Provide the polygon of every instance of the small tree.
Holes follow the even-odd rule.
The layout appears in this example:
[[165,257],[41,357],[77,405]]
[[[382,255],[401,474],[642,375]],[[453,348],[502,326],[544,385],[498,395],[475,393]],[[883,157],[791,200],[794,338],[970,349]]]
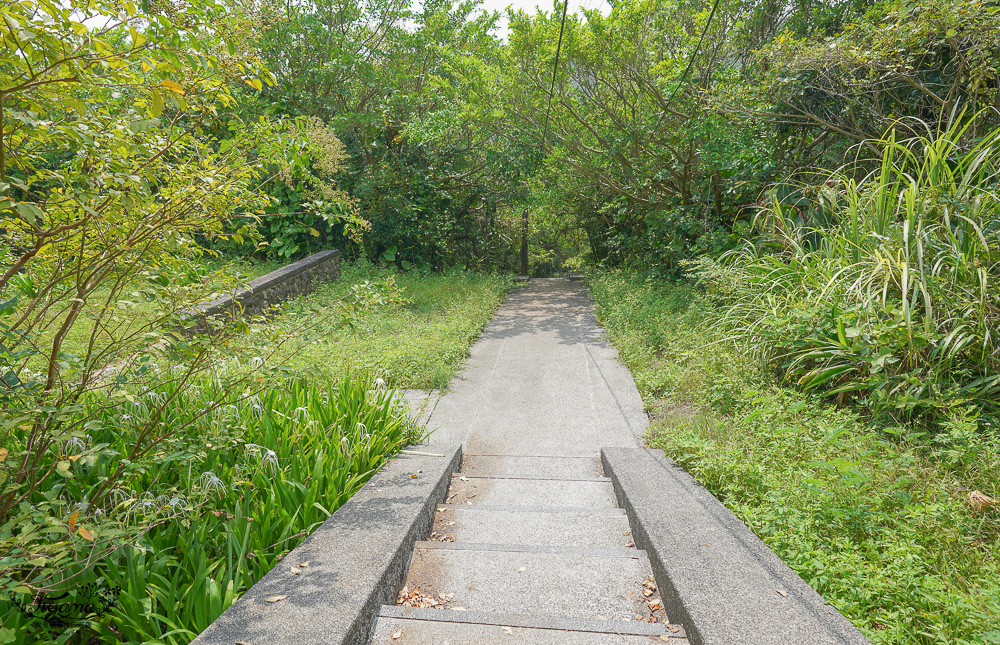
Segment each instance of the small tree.
[[[196,240],[248,235],[252,228],[226,226],[235,215],[257,218],[270,202],[263,185],[276,175],[309,186],[353,221],[348,197],[324,183],[340,147],[317,123],[300,119],[242,122],[230,115],[247,86],[258,92],[270,80],[247,36],[267,16],[249,6],[232,7],[218,0],[193,0],[140,12],[132,3],[109,0],[17,0],[0,6],[0,237],[0,536],[0,551],[18,574],[0,580],[10,590],[38,589],[67,575],[56,554],[66,543],[24,528],[39,524],[65,527],[71,537],[93,541],[95,532],[83,529],[85,517],[94,521],[120,475],[172,433],[155,409],[145,422],[131,451],[83,501],[52,495],[40,503],[38,494],[99,453],[99,446],[69,456],[67,447],[85,435],[88,408],[115,405],[132,396],[125,384],[172,382],[170,390],[180,395],[198,371],[203,370],[217,337],[185,339],[173,335],[184,310],[210,292],[192,260],[204,252]],[[156,376],[155,364],[165,357],[175,368]],[[73,500],[81,510],[67,518]]]

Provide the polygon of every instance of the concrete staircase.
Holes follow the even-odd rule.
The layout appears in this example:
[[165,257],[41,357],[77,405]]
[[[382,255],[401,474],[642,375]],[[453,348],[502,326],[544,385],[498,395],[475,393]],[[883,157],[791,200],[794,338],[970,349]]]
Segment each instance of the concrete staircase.
[[610,479],[604,477],[599,456],[544,456],[468,454],[464,457],[461,472],[454,475],[444,504],[438,505],[430,535],[415,545],[406,581],[396,606],[382,606],[372,641],[376,645],[556,644],[568,645],[688,643],[680,626],[668,624],[645,551],[635,549],[626,512],[618,506]]

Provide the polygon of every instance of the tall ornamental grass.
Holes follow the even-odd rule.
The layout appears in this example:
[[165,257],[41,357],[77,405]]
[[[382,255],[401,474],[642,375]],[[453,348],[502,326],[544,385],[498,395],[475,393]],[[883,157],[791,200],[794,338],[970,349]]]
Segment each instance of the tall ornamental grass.
[[[209,379],[180,390],[172,383],[134,394],[131,401],[111,409],[96,400],[85,432],[53,450],[50,457],[69,464],[59,477],[47,479],[14,520],[0,528],[0,584],[8,594],[0,597],[1,641],[19,643],[188,643],[351,496],[392,455],[415,438],[415,427],[393,392],[367,378],[347,377],[338,382],[276,381],[258,391],[226,392]],[[161,414],[164,426],[178,430],[138,459],[125,460],[145,416]],[[123,468],[112,491],[102,497],[98,490],[114,470]],[[46,601],[69,612],[55,619],[44,607]],[[52,515],[66,518],[59,523],[43,522]]]
[[719,264],[702,259],[694,271],[727,306],[721,324],[763,361],[806,390],[836,395],[841,402],[854,397],[875,412],[900,422],[993,423],[1000,404],[1000,195],[997,188],[1000,168],[1000,130],[991,132],[970,148],[960,145],[967,132],[957,124],[941,132],[900,142],[891,136],[877,143],[883,152],[879,169],[858,181],[845,172],[834,173],[819,189],[814,207],[804,211],[776,200],[756,220],[759,236],[724,256]]

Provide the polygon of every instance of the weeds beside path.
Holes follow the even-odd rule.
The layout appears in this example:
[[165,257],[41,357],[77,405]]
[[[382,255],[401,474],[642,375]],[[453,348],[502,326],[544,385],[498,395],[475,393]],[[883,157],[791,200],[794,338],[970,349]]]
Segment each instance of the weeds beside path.
[[831,401],[777,386],[767,374],[709,328],[719,313],[690,286],[621,273],[600,273],[590,279],[599,314],[655,416],[648,443],[660,448],[688,470],[770,546],[793,569],[877,643],[1000,643],[1000,510],[993,508],[977,514],[966,502],[969,489],[993,482],[987,493],[996,496],[1000,462],[995,438],[985,437],[975,448],[942,440],[924,443],[906,439],[899,429],[875,428],[850,409],[834,407]]
[[[444,387],[457,371],[471,344],[496,311],[512,284],[509,278],[494,275],[459,272],[448,274],[426,274],[419,271],[399,272],[366,264],[344,265],[343,274],[337,281],[321,285],[312,293],[288,303],[278,317],[265,324],[272,328],[251,330],[239,342],[248,348],[260,343],[261,355],[271,355],[275,329],[295,337],[270,360],[286,363],[291,369],[335,378],[346,371],[380,377],[391,387],[428,389]],[[362,309],[354,316],[349,327],[336,328],[323,322],[331,304],[347,294],[355,284],[382,280],[390,276],[403,291],[404,302]]]

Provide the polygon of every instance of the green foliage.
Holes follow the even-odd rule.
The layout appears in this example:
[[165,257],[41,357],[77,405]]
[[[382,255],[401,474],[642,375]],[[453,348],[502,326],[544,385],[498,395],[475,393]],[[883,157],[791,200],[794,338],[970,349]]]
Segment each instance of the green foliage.
[[900,142],[884,140],[881,169],[857,183],[846,175],[833,175],[820,190],[817,207],[805,212],[776,203],[760,217],[761,234],[725,258],[725,270],[705,260],[696,274],[717,293],[727,312],[722,324],[759,358],[805,389],[854,396],[873,411],[901,422],[917,418],[941,421],[985,414],[984,420],[995,419],[1000,391],[1000,345],[995,331],[1000,327],[1000,197],[995,192],[1000,151],[1000,131],[993,132],[969,149],[959,147],[963,129],[957,125],[935,136]]
[[849,409],[836,409],[807,394],[777,387],[767,372],[748,358],[741,338],[735,347],[727,336],[704,325],[726,313],[694,287],[626,273],[594,274],[591,284],[602,324],[606,325],[654,415],[649,443],[664,450],[722,501],[800,575],[877,644],[989,643],[1000,619],[1000,511],[995,508],[976,513],[967,502],[970,489],[1000,495],[1000,442],[994,425],[977,432],[973,423],[956,420],[933,442],[900,426],[874,428]]
[[396,0],[323,0],[315,4],[289,4],[287,19],[276,24],[263,35],[262,49],[277,80],[264,94],[280,112],[313,116],[325,120],[344,142],[349,155],[339,179],[356,204],[358,214],[373,226],[363,239],[314,218],[301,217],[297,191],[283,198],[267,234],[273,253],[287,255],[304,252],[312,240],[302,232],[317,231],[315,238],[346,249],[350,255],[378,259],[389,247],[396,247],[400,259],[415,264],[428,261],[436,270],[460,264],[472,267],[490,265],[506,245],[498,236],[491,219],[502,197],[488,141],[492,133],[469,125],[462,117],[462,103],[450,62],[453,57],[472,56],[491,58],[499,43],[489,32],[497,17],[493,14],[476,15],[476,3],[432,0],[411,11],[410,4]]
[[[169,382],[156,389],[131,390],[127,401],[112,405],[100,399],[86,403],[87,428],[45,457],[55,463],[68,465],[20,505],[15,518],[0,529],[4,628],[14,631],[16,643],[78,642],[187,643],[344,502],[393,454],[417,437],[405,409],[392,392],[368,379],[347,376],[337,383],[270,379],[266,387],[232,391],[223,380],[201,379],[187,388]],[[64,592],[83,601],[81,588],[92,583],[107,589],[120,585],[119,604],[104,617],[72,616],[68,626],[50,625],[32,614],[31,597],[40,589],[53,598]],[[134,456],[133,445],[141,439],[142,421],[155,415],[175,431],[153,451]],[[104,479],[121,469],[113,489],[102,493]],[[10,606],[14,601],[26,603],[27,612]]]
[[[287,304],[273,321],[255,325],[235,343],[244,353],[269,357],[268,362],[305,373],[333,377],[345,370],[376,375],[392,387],[429,389],[444,387],[467,356],[469,346],[494,313],[512,284],[510,278],[453,270],[441,275],[414,268],[405,272],[359,263],[345,266],[341,278]],[[356,284],[363,285],[386,281],[401,290],[402,298],[360,310],[346,327],[331,328],[327,322],[338,306],[337,302]]]

